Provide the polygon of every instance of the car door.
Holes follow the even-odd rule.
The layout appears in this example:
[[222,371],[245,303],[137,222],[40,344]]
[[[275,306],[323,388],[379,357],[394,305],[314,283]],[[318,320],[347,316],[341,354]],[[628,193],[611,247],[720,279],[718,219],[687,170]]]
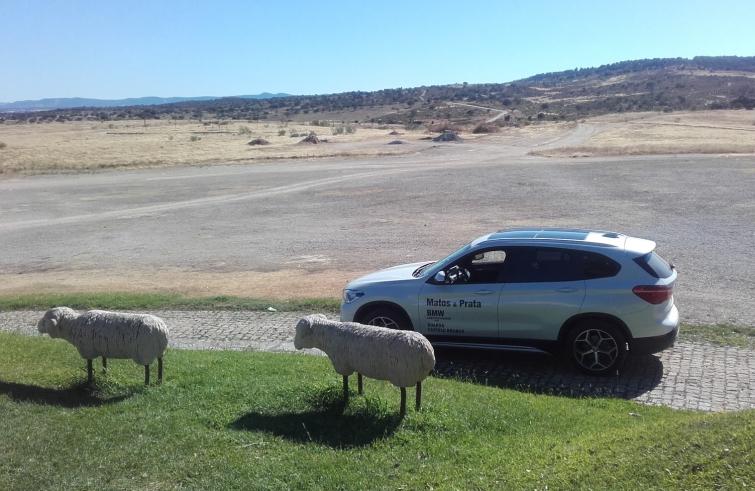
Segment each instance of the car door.
[[[418,313],[423,332],[432,338],[474,338],[478,341],[498,339],[498,304],[501,287],[499,280],[506,255],[502,248],[490,248],[469,254],[442,271],[444,279],[430,278],[420,291]],[[451,278],[456,270],[460,276],[455,279]],[[469,277],[464,279],[464,271],[469,271]]]
[[581,310],[586,290],[579,251],[559,248],[543,247],[514,247],[506,250],[507,256],[506,267],[503,272],[498,311],[500,336],[504,339],[524,339],[555,340],[563,323]]

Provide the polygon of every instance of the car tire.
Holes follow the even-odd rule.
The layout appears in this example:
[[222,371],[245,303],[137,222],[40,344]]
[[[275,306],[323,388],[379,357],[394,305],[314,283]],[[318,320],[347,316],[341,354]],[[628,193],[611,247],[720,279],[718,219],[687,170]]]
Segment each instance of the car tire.
[[623,364],[627,355],[627,340],[621,329],[609,322],[598,320],[580,322],[569,331],[564,348],[564,354],[576,368],[586,374],[603,376],[616,374]]
[[405,314],[397,308],[386,306],[381,306],[368,309],[360,318],[359,322],[363,324],[389,328],[400,330],[411,330],[411,326]]

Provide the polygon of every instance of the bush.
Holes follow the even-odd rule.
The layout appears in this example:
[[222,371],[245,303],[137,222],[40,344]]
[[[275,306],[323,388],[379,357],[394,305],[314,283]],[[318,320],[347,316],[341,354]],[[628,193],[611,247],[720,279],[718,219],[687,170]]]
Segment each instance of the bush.
[[252,133],[251,129],[248,127],[244,125],[243,125],[239,127],[238,131],[238,135],[251,135]]
[[442,133],[446,131],[461,132],[461,127],[457,125],[452,124],[449,120],[443,120],[436,123],[432,123],[428,126],[428,130],[432,132],[437,132]]
[[472,133],[477,134],[481,134],[494,133],[499,131],[499,127],[495,124],[491,123],[480,123],[474,127]]
[[280,129],[278,132],[278,136],[285,136],[286,132],[286,130],[284,129]]
[[0,142],[0,149],[3,149],[7,147],[7,144],[3,142]]
[[201,137],[194,135],[193,134],[190,138],[191,143],[192,142],[195,142],[201,140]]

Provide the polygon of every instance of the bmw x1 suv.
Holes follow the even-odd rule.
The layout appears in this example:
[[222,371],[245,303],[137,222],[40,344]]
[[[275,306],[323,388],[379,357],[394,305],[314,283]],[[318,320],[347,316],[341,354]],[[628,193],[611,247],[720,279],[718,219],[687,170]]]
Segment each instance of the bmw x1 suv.
[[673,290],[677,275],[675,268],[654,252],[655,242],[614,232],[566,229],[510,229],[482,236],[439,261],[401,265],[366,275],[349,283],[343,293],[340,320],[400,329],[412,329],[424,334],[434,346],[545,351],[564,355],[583,371],[595,375],[615,373],[629,354],[656,353],[674,344],[678,331],[679,313],[674,303]]

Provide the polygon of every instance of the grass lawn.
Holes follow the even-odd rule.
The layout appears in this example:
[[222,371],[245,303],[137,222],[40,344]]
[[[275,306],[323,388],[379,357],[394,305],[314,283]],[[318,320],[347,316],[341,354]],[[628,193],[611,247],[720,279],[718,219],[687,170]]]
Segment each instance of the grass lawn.
[[97,388],[91,392],[80,385],[85,379],[84,363],[65,341],[0,334],[0,489],[105,489],[228,488],[415,489],[632,488],[738,488],[755,486],[755,411],[709,414],[644,406],[629,401],[610,399],[577,399],[525,393],[454,380],[430,378],[424,385],[424,408],[419,414],[410,407],[404,420],[398,418],[399,391],[385,382],[366,379],[366,396],[353,395],[347,407],[341,403],[340,380],[324,357],[243,352],[168,351],[163,386],[142,387],[142,369],[128,360],[111,360],[108,374],[97,371]]
[[281,300],[252,298],[229,296],[189,297],[178,294],[162,293],[144,293],[109,292],[105,293],[83,293],[55,294],[49,293],[0,296],[0,311],[17,310],[44,310],[57,306],[67,306],[78,310],[93,309],[128,310],[170,309],[181,310],[264,310],[270,307],[283,311],[317,310],[327,312],[337,312],[340,307],[340,299],[330,298],[314,298]]

